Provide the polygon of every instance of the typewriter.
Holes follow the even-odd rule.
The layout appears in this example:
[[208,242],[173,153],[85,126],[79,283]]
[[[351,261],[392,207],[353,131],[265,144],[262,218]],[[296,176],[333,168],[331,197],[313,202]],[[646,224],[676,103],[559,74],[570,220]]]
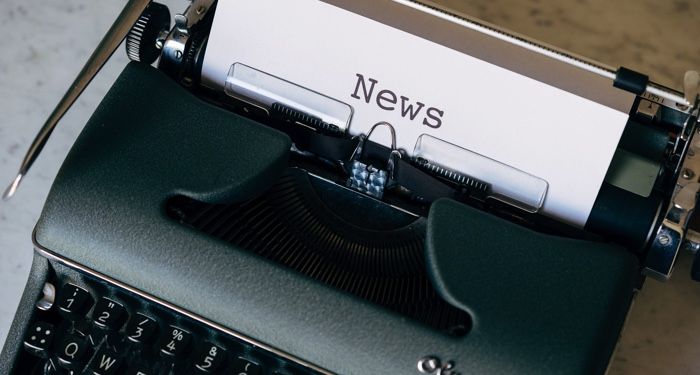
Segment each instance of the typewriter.
[[[192,0],[173,20],[166,5],[142,0],[130,0],[38,136],[6,196],[11,196],[60,118],[124,39],[130,62],[84,128],[58,174],[33,235],[35,261],[0,361],[1,374],[226,374],[249,375],[337,374],[605,374],[635,294],[647,277],[668,280],[679,251],[696,251],[700,244],[690,226],[700,184],[697,132],[700,77],[692,71],[685,76],[683,94],[653,83],[647,76],[624,68],[613,70],[421,1],[291,1],[284,4],[320,3],[400,29],[422,26],[424,32],[437,23],[459,33],[443,35],[442,43],[458,50],[460,43],[474,47],[478,58],[606,106],[625,106],[622,131],[586,221],[577,225],[544,212],[554,186],[547,181],[434,137],[421,137],[421,146],[409,151],[394,142],[402,131],[391,121],[363,124],[365,130],[350,132],[361,121],[348,98],[339,100],[247,64],[230,61],[218,87],[205,75],[217,28],[247,20],[225,18],[224,8],[253,1]],[[281,57],[276,50],[263,46],[270,61]],[[692,277],[700,280],[700,262],[695,262]],[[446,159],[456,155],[467,162],[450,164]],[[383,94],[385,107],[399,99]],[[449,35],[466,35],[471,39],[456,41]],[[320,57],[319,67],[336,63]]]

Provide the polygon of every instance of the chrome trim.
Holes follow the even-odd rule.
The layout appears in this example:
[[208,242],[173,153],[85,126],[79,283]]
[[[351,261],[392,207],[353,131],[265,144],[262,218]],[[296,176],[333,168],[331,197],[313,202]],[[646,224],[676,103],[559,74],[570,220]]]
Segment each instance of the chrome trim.
[[[678,164],[678,171],[679,175],[675,185],[671,201],[663,216],[663,221],[658,229],[647,253],[642,273],[662,281],[668,281],[671,275],[679,252],[685,242],[689,223],[698,202],[698,194],[700,190],[700,183],[697,176],[700,176],[700,148],[696,143],[696,137],[700,137],[700,132],[694,128],[688,129],[691,133],[681,152],[682,162]],[[687,123],[693,126],[695,119],[692,113]],[[691,112],[696,113],[695,108]],[[683,172],[679,173],[682,167]]]
[[195,0],[190,2],[185,12],[174,15],[175,25],[169,33],[163,42],[163,47],[158,64],[158,68],[171,76],[177,81],[182,80],[183,83],[190,84],[191,77],[182,77],[181,75],[185,70],[184,63],[188,61],[188,53],[187,48],[194,48],[191,44],[192,30],[197,24],[203,20],[207,13],[215,4],[215,0]]
[[42,298],[36,302],[36,306],[39,310],[43,311],[47,311],[51,309],[55,303],[56,295],[56,289],[54,285],[46,281],[42,290]]
[[209,327],[220,331],[253,346],[260,348],[284,359],[325,375],[333,375],[334,373],[305,361],[290,354],[263,343],[243,334],[206,319],[194,313],[179,307],[119,281],[71,260],[61,256],[39,244],[36,238],[36,229],[32,234],[32,240],[36,252],[48,259],[52,260],[79,271],[126,290],[161,306],[174,311]]
[[642,98],[658,105],[663,106],[683,113],[690,114],[690,107],[686,105],[672,101],[654,94],[648,91],[639,96]]
[[[616,73],[611,67],[576,56],[542,44],[500,29],[487,23],[452,13],[445,9],[416,0],[390,0],[413,9],[490,36],[551,58],[615,81]],[[690,105],[683,95],[673,90],[651,82],[646,86],[646,92],[683,105]]]

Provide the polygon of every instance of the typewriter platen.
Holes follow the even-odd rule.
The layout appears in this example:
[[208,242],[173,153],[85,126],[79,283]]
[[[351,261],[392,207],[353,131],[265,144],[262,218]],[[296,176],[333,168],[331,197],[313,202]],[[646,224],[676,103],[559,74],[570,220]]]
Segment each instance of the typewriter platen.
[[[193,1],[171,29],[167,8],[151,2],[127,36],[127,52],[132,60],[87,125],[60,171],[35,232],[35,265],[0,365],[6,373],[205,373],[284,374],[309,373],[519,373],[604,373],[634,293],[646,275],[668,279],[678,250],[696,247],[687,231],[699,184],[693,138],[697,121],[697,75],[688,73],[684,95],[652,84],[643,75],[624,69],[603,76],[609,90],[635,94],[625,131],[585,228],[576,228],[539,214],[536,199],[495,193],[496,184],[429,157],[421,157],[373,142],[373,134],[350,135],[341,124],[349,117],[343,104],[282,80],[251,82],[245,80],[256,67],[239,65],[229,76],[231,84],[219,91],[201,85],[200,74],[216,5],[214,1]],[[579,72],[582,61],[547,50],[560,69]],[[439,16],[450,16],[424,4],[402,1],[392,4]],[[485,39],[492,28],[464,19]],[[528,54],[545,55],[543,47],[528,43]],[[501,33],[499,43],[512,44],[518,39]],[[393,125],[380,123],[371,129],[395,131]],[[362,5],[344,5],[362,14]],[[158,58],[157,69],[148,66]]]

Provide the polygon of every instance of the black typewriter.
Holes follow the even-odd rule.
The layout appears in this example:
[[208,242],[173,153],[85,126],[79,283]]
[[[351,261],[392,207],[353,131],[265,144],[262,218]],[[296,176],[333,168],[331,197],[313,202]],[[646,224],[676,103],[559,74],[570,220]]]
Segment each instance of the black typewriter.
[[[265,106],[202,86],[200,73],[217,5],[215,0],[195,0],[172,22],[166,6],[145,0],[131,0],[39,135],[6,197],[11,197],[59,119],[124,38],[131,60],[81,133],[58,174],[34,232],[34,264],[0,360],[1,374],[129,374],[133,375],[200,374],[271,375],[318,374],[604,374],[634,296],[648,276],[667,280],[679,250],[700,247],[688,227],[695,207],[700,171],[694,139],[698,117],[698,74],[687,74],[685,94],[652,83],[643,75],[621,67],[604,81],[608,90],[635,96],[618,149],[585,227],[578,229],[492,193],[490,182],[373,141],[371,134],[349,135],[338,126],[281,100]],[[582,64],[566,64],[567,55],[500,31],[501,43],[528,43],[529,55],[550,55],[577,82]],[[653,168],[648,195],[639,195],[615,182],[637,165],[640,160]],[[423,13],[457,17],[426,3],[400,1]],[[394,130],[391,124],[380,123],[371,128]],[[692,277],[700,279],[700,261]]]

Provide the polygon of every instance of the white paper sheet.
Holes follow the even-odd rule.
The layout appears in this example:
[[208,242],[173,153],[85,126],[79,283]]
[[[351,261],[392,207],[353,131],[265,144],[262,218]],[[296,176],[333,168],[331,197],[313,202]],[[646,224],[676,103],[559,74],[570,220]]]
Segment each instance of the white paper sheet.
[[[222,89],[231,65],[239,62],[349,104],[355,109],[349,131],[353,134],[365,133],[378,121],[389,121],[397,129],[397,145],[411,153],[420,134],[428,134],[509,165],[548,181],[549,188],[543,209],[545,214],[577,226],[583,226],[587,220],[627,120],[627,114],[380,23],[317,0],[226,0],[219,2],[202,69],[203,83],[209,87]],[[388,136],[373,138],[389,146]]]

